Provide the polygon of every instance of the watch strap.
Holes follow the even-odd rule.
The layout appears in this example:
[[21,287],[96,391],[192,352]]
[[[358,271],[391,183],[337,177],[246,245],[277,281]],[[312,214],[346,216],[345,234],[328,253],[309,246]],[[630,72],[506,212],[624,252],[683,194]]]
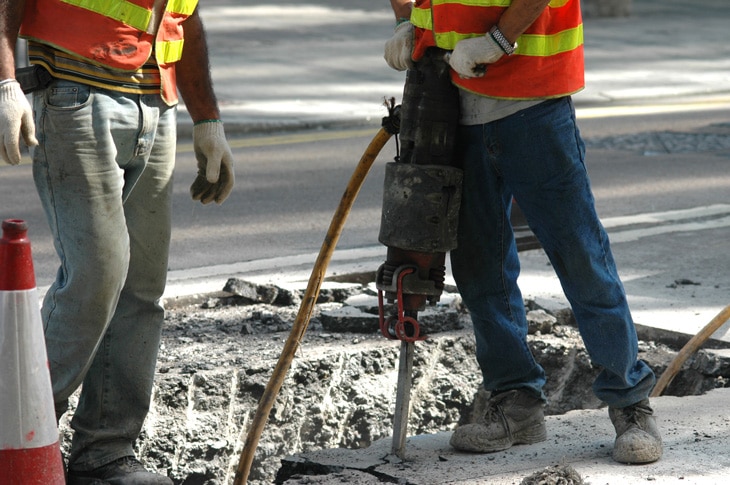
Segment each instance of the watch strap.
[[517,43],[511,44],[495,24],[490,30],[488,34],[499,46],[504,53],[508,55],[512,55],[515,51],[517,47]]

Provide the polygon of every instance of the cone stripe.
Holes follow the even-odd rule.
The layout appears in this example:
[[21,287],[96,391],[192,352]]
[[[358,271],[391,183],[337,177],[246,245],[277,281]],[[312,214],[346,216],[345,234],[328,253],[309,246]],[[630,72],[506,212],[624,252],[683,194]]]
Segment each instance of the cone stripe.
[[2,222],[2,237],[0,241],[0,484],[5,485],[63,485],[65,481],[61,457],[49,369],[29,241],[25,222],[18,220],[7,220]]
[[10,219],[2,222],[2,239],[0,239],[0,291],[7,290],[18,290],[31,289],[36,287],[30,242],[27,236],[27,225],[23,220]]
[[[30,449],[6,450],[0,451],[0,482],[4,485],[64,485],[65,481],[62,468],[58,443],[46,447]],[[28,472],[33,469],[33,473]]]

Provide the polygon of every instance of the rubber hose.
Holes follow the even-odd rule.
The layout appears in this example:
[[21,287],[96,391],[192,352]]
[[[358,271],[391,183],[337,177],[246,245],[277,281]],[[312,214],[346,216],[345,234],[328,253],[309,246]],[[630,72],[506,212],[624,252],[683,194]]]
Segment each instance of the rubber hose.
[[660,396],[679,371],[686,360],[704,344],[730,317],[730,304],[719,313],[699,332],[686,343],[658,380],[652,392],[650,397],[656,397]]
[[352,206],[373,163],[383,147],[392,135],[382,127],[368,146],[351,177],[331,222],[308,282],[307,287],[291,331],[271,377],[260,400],[244,445],[234,479],[234,485],[241,485],[247,481],[256,448],[270,412],[306,330],[328,265]]

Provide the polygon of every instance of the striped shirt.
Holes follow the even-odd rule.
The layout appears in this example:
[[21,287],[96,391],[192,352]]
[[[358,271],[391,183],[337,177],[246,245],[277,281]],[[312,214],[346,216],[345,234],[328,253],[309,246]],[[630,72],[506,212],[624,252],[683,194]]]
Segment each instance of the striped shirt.
[[37,64],[46,68],[53,77],[72,81],[114,91],[138,94],[160,94],[161,89],[160,74],[156,61],[153,56],[139,69],[135,71],[126,71],[114,69],[93,62],[87,59],[64,52],[47,45],[29,39],[28,44],[28,56],[31,64]]

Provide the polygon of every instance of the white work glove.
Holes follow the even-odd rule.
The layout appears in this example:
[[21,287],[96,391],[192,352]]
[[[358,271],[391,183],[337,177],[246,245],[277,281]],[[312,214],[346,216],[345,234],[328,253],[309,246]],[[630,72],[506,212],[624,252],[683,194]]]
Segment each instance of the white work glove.
[[448,61],[451,67],[463,78],[468,78],[481,77],[485,74],[487,65],[495,62],[503,56],[504,52],[497,42],[488,33],[483,36],[465,39],[458,42],[450,56]]
[[193,129],[193,143],[195,155],[197,160],[198,172],[197,176],[190,188],[190,192],[193,200],[200,200],[204,205],[213,201],[220,204],[226,199],[232,190],[234,184],[233,155],[225,137],[222,121],[209,121],[196,124]]
[[399,24],[395,29],[393,36],[385,43],[384,57],[388,65],[395,70],[402,71],[409,69],[413,67],[412,53],[414,40],[414,27],[411,22],[407,21]]
[[2,141],[0,152],[4,161],[12,165],[20,164],[21,159],[19,142],[21,134],[27,146],[33,146],[38,144],[35,134],[35,127],[31,107],[18,82],[12,79],[0,81],[0,137]]

